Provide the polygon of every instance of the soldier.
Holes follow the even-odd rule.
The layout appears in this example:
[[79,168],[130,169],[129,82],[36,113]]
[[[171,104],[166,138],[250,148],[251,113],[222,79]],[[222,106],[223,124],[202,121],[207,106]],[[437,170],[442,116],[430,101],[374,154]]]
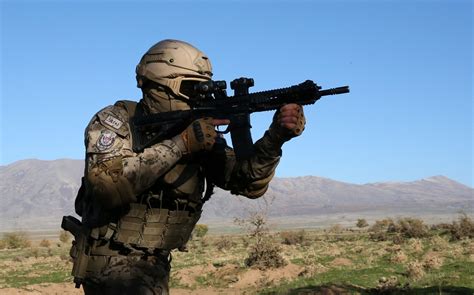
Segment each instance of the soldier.
[[[225,145],[217,150],[215,126],[229,124],[228,120],[208,118],[197,120],[181,133],[136,153],[132,149],[133,138],[129,123],[131,116],[189,109],[187,102],[196,83],[209,80],[212,76],[211,62],[205,54],[188,43],[175,40],[164,40],[149,48],[136,68],[137,83],[144,96],[139,102],[120,101],[103,109],[93,116],[85,131],[86,156],[85,161],[85,172],[75,204],[76,211],[82,218],[82,226],[88,234],[87,263],[75,268],[75,272],[83,274],[82,286],[86,294],[169,294],[168,283],[171,257],[170,251],[174,249],[183,250],[200,215],[203,204],[210,196],[213,185],[229,191],[252,199],[261,197],[266,191],[281,157],[283,143],[302,133],[305,123],[302,106],[290,103],[277,111],[267,132],[254,144],[255,154],[250,160],[237,161],[232,149]],[[76,243],[70,251],[76,263],[84,251]]]

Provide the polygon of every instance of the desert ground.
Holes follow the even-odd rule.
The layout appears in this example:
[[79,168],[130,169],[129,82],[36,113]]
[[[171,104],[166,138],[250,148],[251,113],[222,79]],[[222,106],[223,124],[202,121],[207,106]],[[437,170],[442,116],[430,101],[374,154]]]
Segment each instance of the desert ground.
[[[201,225],[188,244],[189,252],[173,252],[172,271],[170,283],[171,294],[395,294],[399,293],[428,294],[474,294],[474,224],[469,217],[465,216],[448,224],[428,225],[421,220],[410,218],[399,220],[383,219],[369,225],[361,222],[351,227],[334,225],[325,229],[273,231],[266,227],[265,220],[244,220],[242,232],[229,235],[209,234],[206,225]],[[72,266],[68,253],[71,237],[58,231],[60,239],[50,237],[46,239],[31,241],[25,233],[16,232],[5,235],[2,240],[0,254],[0,294],[82,294],[82,289],[75,289],[69,274]]]

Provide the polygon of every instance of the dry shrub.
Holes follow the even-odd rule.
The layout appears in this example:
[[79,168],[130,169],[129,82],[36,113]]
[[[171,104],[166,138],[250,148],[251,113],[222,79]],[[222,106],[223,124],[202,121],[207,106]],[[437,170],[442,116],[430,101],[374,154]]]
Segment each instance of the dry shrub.
[[386,251],[390,253],[395,253],[399,251],[401,251],[401,246],[397,244],[393,244],[395,245],[389,245],[386,247],[385,248]]
[[244,261],[245,265],[249,267],[255,267],[261,270],[265,270],[271,268],[278,268],[287,265],[287,263],[281,255],[281,249],[279,245],[274,244],[270,239],[266,238],[255,244],[250,248],[249,255]]
[[378,232],[374,232],[370,233],[369,238],[373,241],[386,241],[388,240],[388,236],[386,232],[382,231],[376,231]]
[[8,233],[4,234],[3,240],[6,246],[6,248],[11,249],[15,249],[26,248],[31,246],[31,242],[27,239],[27,237],[26,233],[22,232],[11,232],[13,233]]
[[369,228],[370,233],[369,238],[374,241],[384,241],[388,240],[388,236],[387,232],[389,227],[394,224],[393,220],[389,218],[381,220],[376,220],[374,224]]
[[264,289],[268,288],[272,286],[273,282],[267,274],[263,274],[255,283],[256,287],[260,289]]
[[51,246],[51,242],[49,240],[43,239],[39,244],[40,247],[45,247],[49,248]]
[[305,240],[306,233],[303,229],[299,231],[290,231],[280,232],[280,236],[282,239],[282,243],[288,245],[302,245]]
[[248,237],[244,236],[241,239],[242,243],[242,247],[245,248],[247,248],[248,247],[250,242]]
[[27,252],[27,257],[33,257],[38,258],[40,255],[39,249],[35,247],[32,248],[31,247],[28,253]]
[[197,224],[193,230],[193,237],[194,235],[199,238],[200,238],[204,237],[207,233],[209,229],[207,225],[203,224]]
[[20,256],[17,256],[13,257],[12,261],[17,262],[22,262],[26,259],[25,258]]
[[404,243],[406,238],[422,238],[428,236],[429,232],[429,228],[424,224],[422,220],[414,218],[404,218],[400,219],[396,222],[389,218],[388,219],[378,220],[375,223],[369,230],[371,230],[370,239],[376,241],[385,241],[390,239],[396,244],[400,244]]
[[378,284],[375,289],[375,290],[377,294],[382,293],[387,294],[385,293],[391,294],[391,292],[399,291],[401,284],[396,276],[392,276],[388,278],[382,277],[378,280]]
[[3,239],[1,240],[0,241],[0,250],[7,248],[7,244]]
[[333,245],[328,245],[330,246],[326,248],[325,251],[322,252],[322,254],[333,257],[341,255],[342,253],[341,249],[339,248],[337,244],[331,244]]
[[437,253],[433,252],[428,252],[423,258],[423,264],[424,268],[428,270],[435,269],[439,269],[443,264],[443,258],[438,255]]
[[451,226],[450,231],[452,241],[453,240],[460,240],[464,238],[474,238],[474,222],[467,214],[463,213],[459,218],[458,221],[454,221]]
[[375,222],[369,229],[369,231],[374,232],[386,232],[389,226],[395,223],[393,221],[391,218],[386,218],[388,219],[379,220],[375,221]]
[[65,261],[70,261],[71,259],[72,258],[68,255],[62,254],[58,257],[60,257],[60,260]]
[[436,235],[430,239],[430,241],[431,247],[433,251],[442,251],[446,250],[449,246],[449,242],[444,238],[440,236]]
[[423,251],[423,244],[421,240],[419,239],[411,239],[407,247],[408,250],[412,252],[419,253]]
[[440,224],[435,224],[431,225],[430,229],[434,231],[448,231],[450,230],[452,225],[448,223],[438,223]]
[[408,259],[407,255],[402,251],[399,251],[395,253],[394,254],[390,259],[391,262],[396,263],[403,263],[407,261]]
[[406,238],[422,238],[428,236],[429,230],[428,228],[421,219],[411,218],[403,218],[399,220],[398,219],[397,223],[393,223],[388,227],[387,231],[390,232],[402,234],[401,235]]
[[465,251],[464,254],[467,255],[474,255],[474,241],[471,240],[467,242],[464,246]]
[[202,238],[200,241],[200,246],[202,247],[198,247],[203,250],[207,247],[209,246],[209,242],[208,242],[207,238]]
[[341,233],[343,231],[343,227],[339,224],[335,224],[333,225],[329,228],[329,232],[332,233]]
[[353,248],[353,252],[359,254],[363,252],[365,248],[366,247],[360,246],[356,246]]
[[68,232],[64,230],[61,230],[59,235],[59,239],[62,243],[66,243],[65,244],[69,242],[71,238],[71,234]]
[[234,222],[247,230],[247,237],[255,242],[249,249],[248,257],[244,260],[244,264],[249,267],[255,267],[261,270],[264,270],[270,268],[278,268],[286,265],[287,263],[281,255],[282,250],[280,246],[274,243],[269,234],[269,230],[267,226],[267,210],[251,212],[250,213],[247,219],[235,219]]
[[371,253],[365,258],[366,265],[371,265],[377,261],[378,259],[378,257],[377,257]]
[[366,220],[367,219],[358,219],[356,225],[359,229],[360,228],[368,227],[369,224],[368,223]]
[[220,251],[226,250],[230,249],[236,245],[237,244],[230,239],[223,236],[221,238],[214,243],[215,247]]
[[444,253],[446,255],[448,255],[456,259],[462,257],[464,253],[465,249],[464,248],[461,244],[453,244],[455,245],[451,245],[449,251]]
[[399,245],[403,244],[406,240],[401,234],[397,234],[392,237],[392,242],[397,245]]
[[425,274],[424,267],[422,263],[416,260],[409,263],[408,263],[406,272],[408,277],[413,280],[416,281],[422,278]]

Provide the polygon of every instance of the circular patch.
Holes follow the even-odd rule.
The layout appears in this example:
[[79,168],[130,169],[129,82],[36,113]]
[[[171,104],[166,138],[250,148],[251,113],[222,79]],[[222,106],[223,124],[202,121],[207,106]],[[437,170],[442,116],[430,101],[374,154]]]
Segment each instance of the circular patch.
[[114,143],[115,139],[117,135],[113,132],[109,130],[103,130],[96,144],[96,146],[99,151],[103,151],[106,150],[111,147]]

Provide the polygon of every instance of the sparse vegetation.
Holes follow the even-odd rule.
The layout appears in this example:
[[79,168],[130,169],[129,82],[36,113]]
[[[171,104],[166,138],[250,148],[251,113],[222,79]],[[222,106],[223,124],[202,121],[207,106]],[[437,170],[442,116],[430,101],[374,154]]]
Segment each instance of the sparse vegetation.
[[392,233],[396,233],[400,234],[403,238],[422,238],[428,236],[429,227],[424,224],[423,220],[418,219],[414,218],[402,218],[395,223],[391,223],[388,227],[387,232]]
[[474,222],[468,215],[464,213],[459,217],[458,221],[454,221],[451,226],[450,229],[451,239],[456,240],[460,240],[464,238],[470,238],[470,239],[474,238]]
[[217,249],[218,250],[220,251],[232,249],[231,248],[236,245],[236,243],[227,237],[223,236],[221,236],[218,241],[217,240],[214,244]]
[[197,224],[194,229],[193,232],[193,236],[200,238],[204,237],[208,232],[209,229],[207,225],[203,224]]
[[64,230],[61,230],[59,236],[60,243],[61,242],[65,244],[69,243],[69,242],[71,239],[71,234],[68,232]]
[[331,226],[328,231],[331,233],[336,233],[334,234],[341,233],[343,231],[343,227],[339,224],[335,224]]
[[390,240],[397,244],[403,243],[406,239],[415,238],[419,238],[428,237],[430,228],[424,224],[423,220],[415,218],[401,218],[396,221],[389,219],[377,220],[373,226],[369,228],[370,234],[370,238],[374,241],[385,241]]
[[[206,234],[204,238],[189,241],[189,252],[173,252],[171,288],[185,288],[199,294],[202,290],[211,288],[224,295],[230,289],[238,293],[255,294],[381,294],[472,294],[474,289],[474,240],[467,234],[459,239],[451,239],[451,228],[442,230],[434,227],[421,237],[405,237],[399,221],[379,221],[380,231],[387,236],[387,240],[377,241],[370,238],[371,232],[357,230],[334,233],[325,230],[285,231],[280,233],[270,232],[265,219],[257,218],[246,221],[247,229],[254,229],[243,234],[226,235]],[[41,247],[40,239],[31,247],[0,250],[0,288],[26,288],[32,284],[71,282],[70,272],[72,266],[68,255],[69,247],[63,244],[59,247]],[[394,243],[394,236],[403,237],[403,243]],[[467,222],[457,218],[455,223],[459,226]],[[392,223],[396,226],[388,230]],[[285,243],[285,238],[292,242]]]
[[270,239],[266,238],[257,243],[253,244],[250,250],[249,255],[244,262],[246,266],[251,267],[255,267],[261,270],[265,270],[271,268],[278,268],[287,265],[287,261],[281,256],[281,247]]
[[31,246],[31,242],[28,240],[27,235],[23,232],[13,232],[9,233],[5,233],[2,240],[5,246],[5,248],[12,249],[17,249],[26,248],[30,246]]
[[280,232],[280,236],[282,240],[282,243],[286,245],[302,245],[305,241],[306,232],[304,230],[300,230],[298,231],[286,231]]
[[51,246],[51,242],[49,240],[43,239],[39,244],[40,247],[44,247],[49,248]]
[[358,219],[356,225],[359,228],[364,228],[369,226],[368,221],[367,223],[366,219]]
[[250,213],[248,219],[236,219],[235,222],[247,230],[248,237],[254,242],[250,247],[247,258],[244,259],[244,264],[249,267],[255,267],[261,270],[264,270],[270,268],[276,268],[281,267],[287,264],[285,260],[281,255],[281,249],[270,236],[268,227],[266,225],[267,217],[264,211]]

